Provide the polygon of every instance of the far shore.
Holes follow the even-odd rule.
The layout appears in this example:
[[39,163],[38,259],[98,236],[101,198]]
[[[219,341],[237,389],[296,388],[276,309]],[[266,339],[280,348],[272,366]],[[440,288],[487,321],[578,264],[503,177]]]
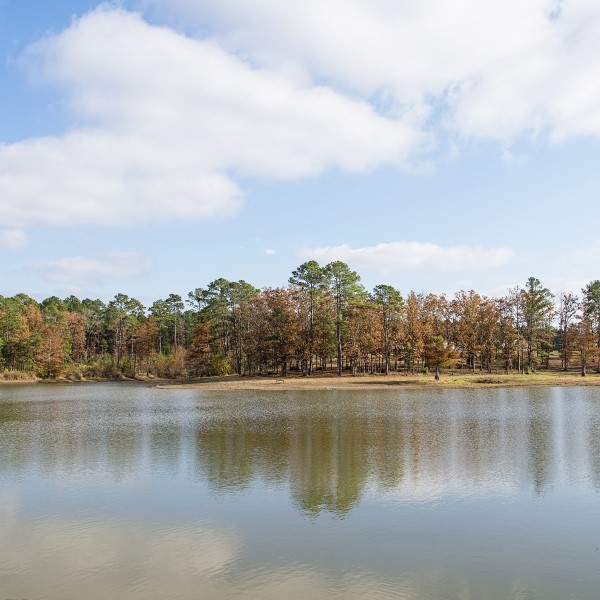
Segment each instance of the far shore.
[[417,388],[472,388],[505,387],[562,386],[600,386],[600,375],[596,373],[589,373],[583,378],[580,373],[570,372],[566,373],[546,372],[531,374],[502,374],[478,372],[474,374],[443,374],[440,380],[436,381],[433,375],[414,375],[397,373],[353,376],[345,373],[341,378],[334,375],[316,375],[309,377],[292,376],[284,378],[275,376],[263,377],[242,377],[238,376],[216,377],[208,377],[192,381],[160,383],[154,387],[164,389],[194,389],[210,391],[225,390],[345,390],[355,389],[359,390],[400,388],[404,389]]
[[442,374],[441,379],[436,381],[433,374],[417,375],[398,373],[353,376],[346,373],[341,377],[331,374],[316,374],[310,377],[303,377],[295,374],[285,378],[274,376],[253,377],[233,375],[218,377],[168,379],[140,376],[133,378],[112,379],[96,378],[69,379],[65,378],[47,379],[28,377],[9,379],[0,379],[0,385],[40,384],[101,383],[143,383],[156,389],[193,389],[209,391],[226,390],[291,390],[295,391],[308,390],[357,390],[401,388],[405,389],[428,388],[483,388],[577,386],[600,386],[600,374],[588,371],[587,377],[582,377],[579,372],[547,372],[543,371],[532,374],[478,372],[474,373],[451,372]]

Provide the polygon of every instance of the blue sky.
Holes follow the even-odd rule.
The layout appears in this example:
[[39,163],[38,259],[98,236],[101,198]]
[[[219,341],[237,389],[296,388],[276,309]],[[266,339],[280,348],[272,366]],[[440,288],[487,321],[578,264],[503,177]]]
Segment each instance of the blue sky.
[[596,214],[600,184],[600,6],[590,0],[510,0],[505,3],[429,0],[419,3],[355,0],[280,2],[273,0],[144,0],[103,4],[87,1],[0,0],[0,294],[28,293],[39,299],[52,294],[109,298],[121,291],[149,303],[172,292],[182,295],[219,277],[245,279],[258,287],[285,285],[292,270],[307,259],[343,260],[360,273],[367,288],[386,282],[401,289],[452,293],[465,288],[496,296],[533,274],[554,291],[577,290],[599,276],[600,241]]

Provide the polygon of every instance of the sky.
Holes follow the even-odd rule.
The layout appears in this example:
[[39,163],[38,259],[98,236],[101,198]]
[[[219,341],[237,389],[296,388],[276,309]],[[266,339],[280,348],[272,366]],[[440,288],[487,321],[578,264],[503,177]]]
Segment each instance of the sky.
[[450,294],[464,289],[497,296],[533,275],[554,292],[575,291],[600,276],[600,239],[597,214],[600,185],[600,6],[597,0],[420,0],[302,0],[127,0],[103,3],[86,0],[0,0],[0,295],[24,292],[40,300],[51,295],[110,299],[120,291],[149,304],[172,293],[183,295],[220,277],[245,280],[258,287],[286,285],[292,271],[307,260],[342,260],[359,273],[368,290],[383,282],[400,289]]

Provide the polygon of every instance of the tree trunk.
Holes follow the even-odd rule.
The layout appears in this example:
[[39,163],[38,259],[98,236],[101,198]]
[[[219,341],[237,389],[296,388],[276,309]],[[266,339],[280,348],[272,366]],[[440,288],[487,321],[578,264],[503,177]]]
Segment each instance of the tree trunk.
[[341,324],[338,320],[336,329],[337,341],[337,364],[338,376],[342,375],[343,368],[342,357],[341,329]]

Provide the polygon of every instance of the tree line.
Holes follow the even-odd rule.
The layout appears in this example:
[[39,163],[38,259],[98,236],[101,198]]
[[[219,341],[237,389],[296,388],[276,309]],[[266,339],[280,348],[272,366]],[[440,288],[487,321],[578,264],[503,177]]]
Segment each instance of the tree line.
[[174,293],[146,308],[137,300],[119,292],[108,304],[100,300],[51,297],[39,302],[24,294],[0,298],[0,373],[23,372],[45,377],[117,377],[145,375],[161,377],[224,375],[231,373],[249,376],[329,373],[350,374],[435,371],[437,378],[442,367],[472,371],[530,372],[539,368],[576,369],[600,368],[600,280],[591,281],[578,295],[568,291],[553,295],[535,276],[496,299],[472,291],[459,291],[452,297],[411,291],[404,295],[391,285],[379,285],[369,292],[360,282],[360,276],[346,264],[337,260],[322,267],[315,261],[308,261],[293,271],[286,287],[258,289],[244,281],[216,280],[189,293],[186,299]]

